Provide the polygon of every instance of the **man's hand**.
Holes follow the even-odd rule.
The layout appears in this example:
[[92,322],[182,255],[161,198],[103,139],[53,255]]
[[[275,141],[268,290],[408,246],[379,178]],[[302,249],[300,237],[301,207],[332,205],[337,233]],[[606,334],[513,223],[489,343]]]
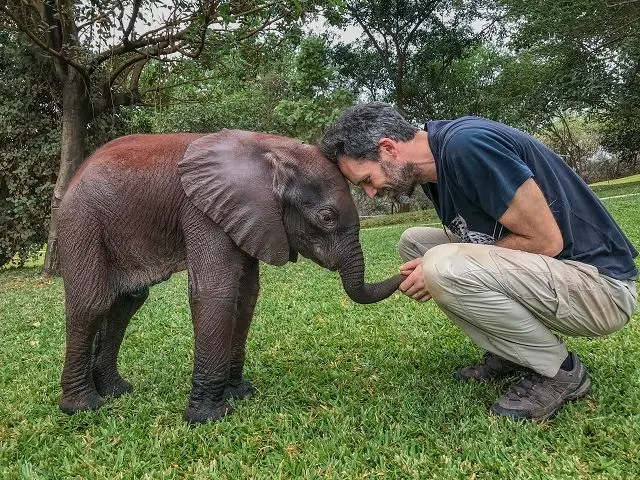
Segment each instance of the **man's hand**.
[[400,269],[401,274],[408,277],[400,284],[399,289],[406,295],[420,302],[425,302],[431,299],[431,296],[425,285],[422,267],[422,258],[417,258],[402,265]]

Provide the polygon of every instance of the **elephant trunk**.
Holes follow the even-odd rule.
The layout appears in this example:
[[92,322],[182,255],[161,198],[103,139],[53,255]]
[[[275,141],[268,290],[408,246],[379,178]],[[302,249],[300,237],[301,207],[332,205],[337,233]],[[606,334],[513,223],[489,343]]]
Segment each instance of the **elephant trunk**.
[[364,279],[364,257],[360,245],[357,243],[347,250],[350,252],[348,259],[342,262],[339,271],[345,292],[354,301],[361,304],[366,304],[378,302],[388,297],[396,291],[400,284],[405,278],[403,275],[396,275],[382,282],[365,284]]

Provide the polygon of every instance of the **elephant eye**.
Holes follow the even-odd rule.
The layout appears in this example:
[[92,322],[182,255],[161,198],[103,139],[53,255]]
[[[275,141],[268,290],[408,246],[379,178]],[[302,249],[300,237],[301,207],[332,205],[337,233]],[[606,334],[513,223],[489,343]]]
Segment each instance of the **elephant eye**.
[[318,214],[319,219],[323,225],[328,226],[333,226],[336,220],[337,216],[332,209],[327,208],[319,211]]

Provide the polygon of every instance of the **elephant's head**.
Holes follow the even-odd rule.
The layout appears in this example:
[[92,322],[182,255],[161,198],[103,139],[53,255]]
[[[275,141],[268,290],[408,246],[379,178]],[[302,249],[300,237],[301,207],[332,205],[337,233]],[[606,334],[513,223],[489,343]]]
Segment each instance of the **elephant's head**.
[[282,265],[290,260],[294,261],[299,253],[326,268],[339,271],[345,290],[351,299],[359,303],[377,302],[391,295],[404,277],[398,275],[380,283],[364,284],[364,261],[359,239],[359,221],[357,211],[346,182],[335,165],[323,156],[317,147],[284,137],[233,130],[224,130],[218,133],[204,136],[190,144],[179,166],[183,187],[189,199],[201,210],[223,227],[236,244],[248,254],[272,265]]

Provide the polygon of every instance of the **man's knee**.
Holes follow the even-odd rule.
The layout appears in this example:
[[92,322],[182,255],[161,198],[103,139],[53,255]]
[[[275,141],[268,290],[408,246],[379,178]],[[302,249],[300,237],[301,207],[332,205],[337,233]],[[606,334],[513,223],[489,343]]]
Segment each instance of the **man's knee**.
[[464,290],[474,290],[480,287],[488,287],[485,283],[487,279],[483,272],[491,261],[490,255],[486,246],[473,244],[457,244],[444,244],[436,246],[428,250],[423,257],[422,265],[424,278],[426,286],[436,300],[441,294],[458,292]]
[[435,246],[427,251],[423,257],[422,264],[423,274],[426,286],[432,294],[437,294],[446,284],[456,280],[452,274],[452,262],[454,262],[458,253],[458,244],[443,244]]
[[411,227],[404,231],[401,236],[398,246],[398,251],[401,257],[406,261],[422,257],[426,251],[436,245],[451,242],[444,231],[438,228],[428,227]]
[[403,232],[400,238],[397,248],[399,254],[404,261],[408,261],[419,257],[420,245],[418,240],[420,231],[423,230],[423,227],[410,227]]

